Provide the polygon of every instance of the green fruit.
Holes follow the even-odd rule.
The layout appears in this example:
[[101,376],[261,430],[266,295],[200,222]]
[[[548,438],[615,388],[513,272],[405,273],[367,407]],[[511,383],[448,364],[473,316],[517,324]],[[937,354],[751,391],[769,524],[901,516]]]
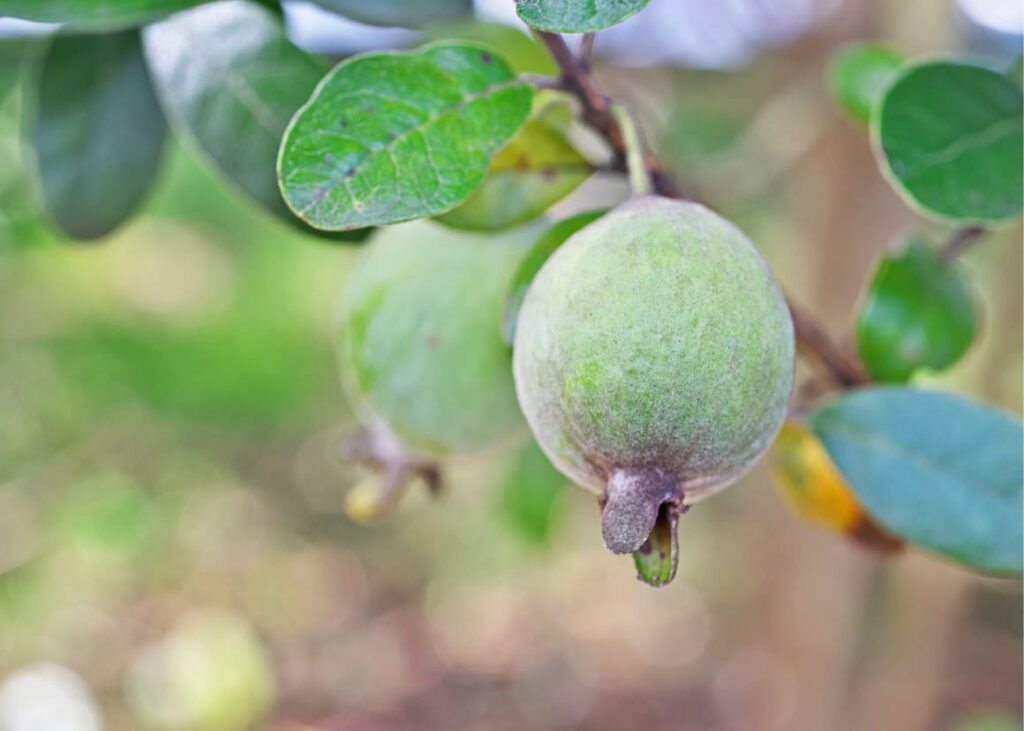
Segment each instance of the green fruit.
[[674,522],[684,507],[734,482],[765,452],[783,421],[795,369],[793,329],[786,303],[771,273],[751,242],[732,224],[700,205],[648,196],[629,202],[572,236],[543,267],[527,293],[516,331],[513,368],[520,405],[536,438],[556,466],[571,479],[599,494],[604,504],[602,524],[605,543],[614,553],[636,552],[642,576],[654,540],[664,550],[664,530],[651,534],[660,517],[672,526],[672,566],[665,559],[651,583],[666,583],[674,570]]
[[[519,229],[505,235],[473,235],[421,221],[387,228],[377,235],[360,255],[344,293],[341,308],[339,356],[343,383],[350,399],[374,443],[367,449],[385,469],[418,460],[476,453],[507,440],[524,430],[511,375],[509,348],[502,339],[501,324],[504,298],[512,275],[533,239],[532,230]],[[362,501],[356,512],[377,513],[364,493],[353,498]],[[396,474],[393,481],[403,482],[405,476]]]

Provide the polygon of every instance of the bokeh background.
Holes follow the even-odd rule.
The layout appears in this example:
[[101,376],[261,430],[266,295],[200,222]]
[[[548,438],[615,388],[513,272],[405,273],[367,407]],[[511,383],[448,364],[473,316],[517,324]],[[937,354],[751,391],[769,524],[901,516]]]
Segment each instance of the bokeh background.
[[[1010,731],[1021,728],[1021,584],[979,577],[915,551],[885,560],[801,520],[777,497],[767,464],[681,520],[681,570],[672,586],[654,591],[634,580],[630,561],[604,552],[593,499],[569,486],[522,501],[511,489],[524,480],[510,453],[452,465],[442,500],[413,490],[390,520],[364,528],[343,517],[343,494],[360,477],[336,457],[335,444],[356,425],[335,377],[331,316],[358,247],[326,243],[295,232],[252,207],[182,145],[169,148],[160,180],[141,215],[103,243],[83,245],[57,239],[37,212],[19,134],[19,89],[0,108],[0,728],[4,731],[125,731],[154,728],[206,731],[502,731],[525,730],[662,731]],[[1022,10],[1017,0],[728,0],[654,0],[645,14],[598,38],[596,72],[600,82],[639,111],[653,145],[680,176],[750,233],[790,292],[846,339],[862,285],[877,256],[915,230],[944,235],[909,212],[879,175],[864,132],[831,105],[823,80],[829,58],[843,42],[871,37],[911,55],[961,52],[1006,59],[1021,51]],[[957,366],[934,381],[1021,413],[1021,232],[1019,223],[1004,228],[965,254],[985,332]],[[326,18],[302,3],[291,3],[286,18],[299,44],[331,55],[418,42],[416,32],[374,29]],[[598,176],[557,208],[558,215],[615,201],[626,194],[622,180]],[[513,0],[478,2],[478,16],[489,22],[514,22]],[[0,83],[17,85],[17,64],[0,55]],[[38,33],[39,28],[0,20],[5,36]]]

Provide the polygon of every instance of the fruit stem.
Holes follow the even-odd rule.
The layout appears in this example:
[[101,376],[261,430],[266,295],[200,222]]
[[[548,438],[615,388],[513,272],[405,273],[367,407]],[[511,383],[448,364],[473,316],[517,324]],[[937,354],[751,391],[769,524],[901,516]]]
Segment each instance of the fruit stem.
[[394,509],[409,482],[419,478],[425,483],[432,495],[438,495],[441,487],[441,471],[436,463],[410,455],[399,441],[385,429],[369,429],[351,435],[341,443],[341,459],[365,466],[374,472],[373,476],[352,488],[346,496],[345,507],[346,513],[354,522],[367,523],[385,517]]
[[618,469],[613,472],[608,482],[602,508],[602,532],[606,547],[614,553],[633,553],[640,579],[654,586],[660,586],[670,582],[675,573],[678,551],[676,533],[679,515],[684,512],[683,493],[674,477],[658,469]]
[[617,103],[611,105],[610,111],[621,132],[630,184],[634,198],[652,194],[654,188],[653,179],[647,167],[644,143],[638,126],[634,118],[623,104]]

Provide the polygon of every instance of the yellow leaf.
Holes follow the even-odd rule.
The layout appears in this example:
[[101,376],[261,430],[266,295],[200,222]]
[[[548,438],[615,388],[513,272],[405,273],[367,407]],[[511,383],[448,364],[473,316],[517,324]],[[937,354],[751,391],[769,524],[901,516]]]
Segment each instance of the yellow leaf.
[[773,474],[777,488],[793,507],[803,516],[837,531],[845,533],[853,529],[863,517],[863,510],[843,478],[831,461],[824,447],[808,428],[796,421],[788,421],[783,427],[773,448]]
[[842,475],[832,462],[824,446],[807,427],[797,421],[786,421],[772,449],[774,481],[778,490],[800,515],[809,520],[846,536],[866,547],[883,552],[892,552],[902,547],[903,543],[880,528],[866,513]]

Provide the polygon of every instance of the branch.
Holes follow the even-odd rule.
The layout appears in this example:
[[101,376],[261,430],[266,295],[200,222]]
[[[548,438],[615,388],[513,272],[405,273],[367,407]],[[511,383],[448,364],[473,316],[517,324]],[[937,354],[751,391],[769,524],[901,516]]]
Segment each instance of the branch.
[[798,350],[816,359],[827,369],[834,380],[845,389],[869,384],[872,380],[861,364],[853,355],[833,343],[827,334],[815,320],[794,305],[791,299],[787,298],[795,333]]
[[[585,63],[573,54],[560,34],[534,30],[536,36],[548,50],[562,73],[557,87],[574,95],[580,103],[582,119],[605,139],[615,153],[614,170],[628,171],[627,156],[630,151],[622,126],[613,111],[613,101],[598,88]],[[798,349],[806,355],[814,358],[826,368],[835,382],[845,389],[870,383],[872,379],[854,356],[833,343],[822,327],[809,315],[798,308],[787,299],[793,322]],[[670,198],[692,200],[674,179],[672,175],[649,150],[643,153],[643,163],[655,193]],[[980,233],[972,233],[966,241],[946,248],[961,249]]]
[[983,225],[976,224],[961,228],[954,232],[947,242],[942,246],[940,256],[946,262],[950,262],[962,253],[988,233],[987,229]]
[[[572,52],[560,34],[534,30],[535,35],[547,49],[560,69],[562,87],[580,101],[582,119],[603,137],[615,153],[617,168],[624,170],[627,150],[623,131],[611,111],[612,101],[598,88],[586,67]],[[656,158],[648,152],[645,156],[644,162],[655,191],[662,196],[680,199],[691,199]]]

